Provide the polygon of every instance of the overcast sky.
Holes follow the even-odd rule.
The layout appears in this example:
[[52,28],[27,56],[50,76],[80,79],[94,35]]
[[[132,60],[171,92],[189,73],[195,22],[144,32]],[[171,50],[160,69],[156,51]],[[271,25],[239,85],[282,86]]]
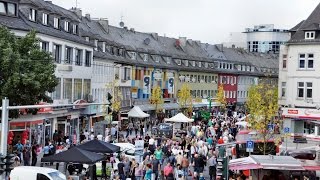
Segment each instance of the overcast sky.
[[[320,0],[78,0],[78,7],[82,9],[84,14],[88,13],[95,18],[107,18],[110,25],[118,26],[122,15],[125,25],[129,28],[135,28],[136,31],[145,32],[156,32],[160,35],[165,35],[169,37],[179,37],[179,36],[210,43],[219,43],[227,41],[230,32],[242,32],[247,27],[252,27],[259,24],[275,24],[275,28],[289,29],[304,19],[306,19],[318,4]],[[76,6],[76,0],[53,0],[54,3],[68,9]]]

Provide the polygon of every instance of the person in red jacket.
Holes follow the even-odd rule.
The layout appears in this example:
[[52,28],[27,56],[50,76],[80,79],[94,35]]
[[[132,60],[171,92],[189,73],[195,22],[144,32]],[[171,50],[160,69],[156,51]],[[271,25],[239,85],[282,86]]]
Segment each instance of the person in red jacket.
[[218,144],[224,144],[224,139],[223,141],[222,135],[218,141]]

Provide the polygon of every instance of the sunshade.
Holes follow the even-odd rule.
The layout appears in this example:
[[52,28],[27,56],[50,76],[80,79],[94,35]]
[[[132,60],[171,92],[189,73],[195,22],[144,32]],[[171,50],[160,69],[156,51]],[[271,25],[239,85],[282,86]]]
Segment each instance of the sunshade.
[[91,152],[102,153],[112,153],[120,151],[120,147],[106,142],[95,139],[94,139],[78,146],[76,146],[80,149],[86,150]]
[[41,159],[41,162],[61,162],[76,163],[89,164],[93,164],[104,159],[104,156],[99,154],[81,149],[78,148],[78,147],[74,147],[70,149],[57,154],[45,157]]

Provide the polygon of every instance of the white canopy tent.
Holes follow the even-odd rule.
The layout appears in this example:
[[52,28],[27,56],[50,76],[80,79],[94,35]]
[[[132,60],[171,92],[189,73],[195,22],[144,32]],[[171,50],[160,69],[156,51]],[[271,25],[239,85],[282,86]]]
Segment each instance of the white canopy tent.
[[169,118],[165,118],[166,123],[167,122],[180,123],[189,123],[194,121],[194,119],[191,119],[187,117],[182,113],[179,113],[173,117]]
[[138,106],[134,106],[128,113],[128,117],[137,118],[146,118],[150,116],[150,115],[142,111]]

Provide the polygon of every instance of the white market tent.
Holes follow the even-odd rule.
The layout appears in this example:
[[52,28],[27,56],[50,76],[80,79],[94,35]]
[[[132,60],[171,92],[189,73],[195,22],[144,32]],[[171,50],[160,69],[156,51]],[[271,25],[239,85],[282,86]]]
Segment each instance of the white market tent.
[[146,118],[150,116],[150,115],[142,111],[138,106],[134,106],[128,113],[128,117],[137,118]]
[[191,119],[187,117],[182,113],[179,113],[173,117],[169,118],[165,118],[166,123],[167,122],[180,123],[189,123],[194,121],[194,119]]

